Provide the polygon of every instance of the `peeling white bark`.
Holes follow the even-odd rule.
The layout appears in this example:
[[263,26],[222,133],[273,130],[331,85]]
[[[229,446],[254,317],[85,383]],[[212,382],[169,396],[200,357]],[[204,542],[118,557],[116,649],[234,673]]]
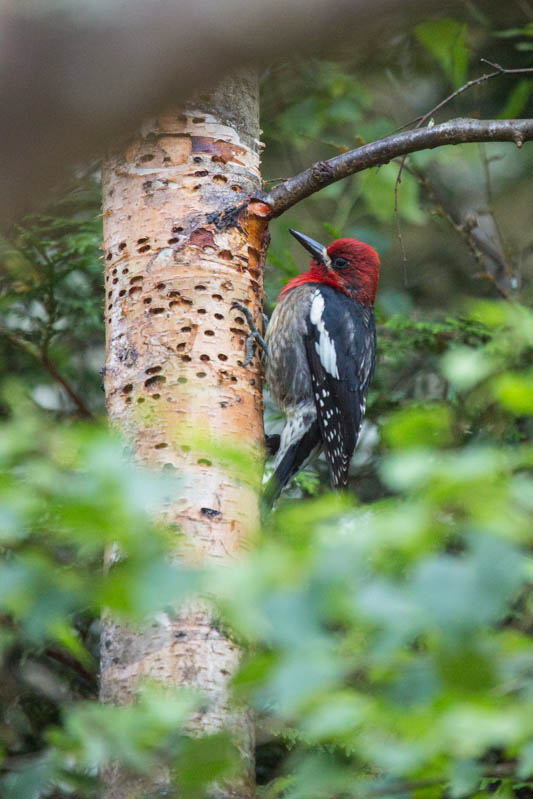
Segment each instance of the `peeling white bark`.
[[[178,470],[183,477],[183,490],[164,512],[168,521],[178,524],[186,539],[189,558],[227,560],[245,546],[258,523],[258,496],[263,444],[261,377],[259,360],[244,370],[242,363],[247,327],[239,312],[231,309],[234,300],[247,305],[258,320],[263,295],[262,261],[265,245],[264,222],[245,210],[237,216],[226,213],[260,188],[259,157],[257,146],[257,86],[253,80],[241,76],[229,79],[202,104],[146,121],[138,138],[107,160],[103,174],[106,287],[107,357],[105,384],[109,416],[131,441],[141,462]],[[191,729],[204,732],[230,727],[243,756],[243,775],[237,783],[217,788],[217,797],[245,797],[253,795],[253,726],[249,711],[229,705],[228,684],[239,663],[240,650],[217,629],[208,607],[198,600],[175,615],[161,614],[142,630],[132,630],[108,619],[103,626],[101,700],[116,703],[130,702],[141,679],[149,677],[171,686],[194,686],[207,698],[205,710],[191,721]],[[241,446],[257,461],[258,471],[245,479],[231,474],[209,445],[226,440]],[[147,784],[128,780],[116,769],[109,769],[109,798],[139,797]],[[165,775],[155,775],[153,782],[165,783]]]

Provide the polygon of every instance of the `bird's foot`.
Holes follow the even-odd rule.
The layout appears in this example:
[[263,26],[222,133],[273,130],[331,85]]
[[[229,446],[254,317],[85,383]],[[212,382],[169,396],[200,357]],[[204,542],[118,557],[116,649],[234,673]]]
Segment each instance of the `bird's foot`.
[[[230,308],[239,310],[245,317],[248,323],[250,330],[250,334],[247,338],[246,343],[246,357],[243,366],[246,367],[251,363],[255,354],[256,342],[268,356],[268,349],[266,343],[256,327],[250,310],[245,306],[235,301]],[[263,315],[264,319],[268,322],[267,316]]]

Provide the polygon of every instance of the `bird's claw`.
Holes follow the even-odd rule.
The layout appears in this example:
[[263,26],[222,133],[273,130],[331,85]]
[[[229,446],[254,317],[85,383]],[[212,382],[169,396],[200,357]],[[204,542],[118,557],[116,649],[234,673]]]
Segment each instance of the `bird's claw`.
[[255,340],[253,334],[250,334],[246,340],[246,356],[245,360],[242,365],[245,367],[249,366],[253,359],[255,354]]
[[235,309],[239,310],[245,317],[251,332],[250,333],[246,340],[246,358],[242,365],[246,368],[252,361],[255,354],[255,343],[257,342],[263,350],[265,352],[267,352],[267,347],[266,343],[255,325],[251,311],[245,306],[237,302],[233,302],[231,308],[232,310]]

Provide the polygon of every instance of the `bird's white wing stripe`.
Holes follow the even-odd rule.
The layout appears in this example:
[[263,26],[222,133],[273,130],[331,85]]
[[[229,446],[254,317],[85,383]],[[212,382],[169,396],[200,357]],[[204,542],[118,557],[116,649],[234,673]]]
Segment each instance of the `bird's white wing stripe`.
[[310,322],[315,325],[319,332],[319,341],[315,343],[315,348],[324,369],[334,378],[339,379],[339,374],[337,366],[337,359],[335,347],[324,324],[322,316],[324,309],[324,299],[320,291],[316,291],[313,295],[310,312]]

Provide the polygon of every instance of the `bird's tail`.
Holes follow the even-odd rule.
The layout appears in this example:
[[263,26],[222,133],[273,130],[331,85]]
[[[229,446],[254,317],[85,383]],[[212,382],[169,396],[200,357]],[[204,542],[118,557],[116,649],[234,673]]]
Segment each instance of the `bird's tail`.
[[321,439],[319,430],[318,421],[315,420],[299,440],[290,445],[284,453],[278,453],[278,462],[274,473],[264,487],[262,497],[262,509],[270,509],[281,493],[284,487],[302,466],[320,443]]

